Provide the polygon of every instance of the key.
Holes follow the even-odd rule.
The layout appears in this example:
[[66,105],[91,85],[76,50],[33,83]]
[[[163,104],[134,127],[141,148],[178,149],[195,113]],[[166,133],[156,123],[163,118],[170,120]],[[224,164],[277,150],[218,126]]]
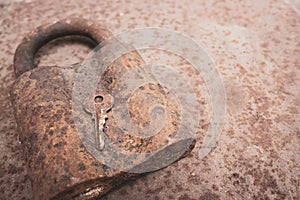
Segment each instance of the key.
[[105,135],[104,130],[106,121],[108,118],[106,114],[112,107],[113,103],[113,98],[109,93],[103,92],[98,92],[100,91],[96,92],[93,98],[89,97],[85,99],[84,104],[84,110],[88,113],[92,115],[92,120],[94,121],[95,133],[95,145],[98,150],[102,151],[105,147],[105,139],[104,141]]

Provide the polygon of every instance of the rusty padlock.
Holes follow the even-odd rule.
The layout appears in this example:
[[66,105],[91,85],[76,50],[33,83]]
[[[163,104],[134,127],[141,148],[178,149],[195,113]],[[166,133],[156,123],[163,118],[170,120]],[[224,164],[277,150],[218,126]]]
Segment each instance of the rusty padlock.
[[[84,141],[78,135],[72,112],[72,91],[74,84],[74,76],[81,64],[75,64],[68,68],[56,67],[42,67],[34,68],[34,57],[39,48],[48,42],[59,37],[70,35],[79,35],[87,37],[99,44],[112,35],[104,28],[82,19],[75,18],[64,20],[41,26],[26,36],[16,50],[14,61],[14,67],[17,78],[12,89],[11,96],[17,122],[20,140],[24,147],[24,153],[35,199],[91,199],[99,197],[129,178],[138,175],[138,173],[124,172],[108,166],[86,149]],[[176,103],[170,101],[159,84],[150,84],[142,86],[137,93],[146,93],[153,96],[158,96],[159,102],[164,102],[167,109],[167,114],[173,115],[167,122],[167,127],[161,130],[157,136],[142,138],[132,136],[119,128],[112,113],[114,97],[109,93],[116,83],[127,70],[146,64],[136,50],[122,56],[109,65],[99,83],[101,88],[94,93],[92,97],[87,97],[87,101],[82,102],[82,107],[91,117],[91,121],[95,126],[94,133],[89,135],[95,139],[89,140],[94,150],[100,152],[106,150],[105,141],[109,139],[113,144],[128,151],[141,153],[156,150],[158,151],[132,168],[140,168],[150,164],[160,163],[176,154],[182,155],[181,148],[190,147],[186,152],[190,151],[193,146],[191,139],[169,143],[164,140],[170,130],[176,131],[176,122],[180,121],[177,110]],[[134,122],[141,126],[145,125],[149,121],[146,110],[151,102],[134,95],[131,99],[129,107],[133,113],[132,117]],[[85,121],[81,126],[85,126]]]

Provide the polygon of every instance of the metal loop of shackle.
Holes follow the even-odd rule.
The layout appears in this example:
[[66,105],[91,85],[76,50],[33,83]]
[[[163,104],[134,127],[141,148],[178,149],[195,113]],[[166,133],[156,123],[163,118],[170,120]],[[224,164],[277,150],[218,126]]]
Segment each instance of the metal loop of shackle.
[[40,26],[26,36],[19,45],[15,53],[14,60],[14,71],[17,78],[22,74],[34,68],[34,59],[35,55],[40,48],[47,43],[57,38],[65,36],[73,35],[84,36],[91,39],[98,44],[102,42],[106,39],[112,35],[106,28],[97,26],[93,23],[85,19],[75,18],[69,18],[71,19],[66,19],[52,23]]

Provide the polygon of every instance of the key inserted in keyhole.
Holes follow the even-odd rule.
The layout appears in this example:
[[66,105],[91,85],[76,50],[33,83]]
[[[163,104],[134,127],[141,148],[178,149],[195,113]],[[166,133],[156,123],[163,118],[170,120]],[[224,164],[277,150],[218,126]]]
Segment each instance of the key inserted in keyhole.
[[[101,92],[97,92],[94,96],[94,98],[89,98],[88,96],[84,102],[84,110],[93,116],[92,117],[92,118],[95,124],[95,140],[96,148],[99,150],[103,150],[105,146],[104,135],[104,128],[107,117],[106,113],[110,110],[113,104],[113,98],[109,93]],[[93,99],[93,101],[90,100]]]

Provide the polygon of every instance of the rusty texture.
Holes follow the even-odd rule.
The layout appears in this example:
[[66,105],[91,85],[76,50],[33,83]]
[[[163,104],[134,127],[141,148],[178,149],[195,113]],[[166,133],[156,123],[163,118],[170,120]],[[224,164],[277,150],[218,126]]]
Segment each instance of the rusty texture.
[[[80,65],[76,64],[69,67],[47,66],[34,68],[33,61],[35,54],[42,45],[55,38],[67,35],[80,35],[88,37],[98,43],[108,37],[110,33],[104,29],[97,30],[94,24],[80,19],[69,19],[52,24],[41,26],[29,34],[18,47],[15,56],[15,73],[18,78],[14,84],[11,94],[17,122],[20,139],[23,145],[28,171],[32,184],[34,199],[87,199],[99,197],[106,193],[112,188],[118,185],[125,180],[139,174],[127,173],[109,168],[96,159],[86,150],[77,133],[72,113],[72,91],[75,73]],[[166,151],[160,151],[146,161],[145,164],[159,164],[174,151],[180,152],[179,150],[186,145],[190,145],[191,141],[181,141],[173,145],[164,139],[177,130],[180,119],[179,112],[175,102],[170,101],[161,86],[153,83],[140,88],[139,92],[157,96],[158,101],[166,103],[167,114],[175,113],[168,121],[167,126],[156,136],[144,139],[134,138],[128,133],[123,133],[117,126],[110,111],[106,113],[108,118],[105,133],[114,144],[131,152],[147,152],[159,149],[167,145]],[[118,78],[129,69],[138,65],[142,66],[144,62],[137,52],[134,51],[122,56],[108,67],[103,78],[100,82],[101,91],[94,95],[104,98],[102,102],[97,104],[95,118],[99,117],[100,110],[104,109],[109,110],[113,100],[107,92],[113,88]],[[130,103],[134,121],[141,126],[148,122],[147,112],[152,102],[133,97]],[[193,148],[193,143],[187,153]],[[85,127],[85,122],[80,125]],[[97,123],[96,130],[100,127]]]
[[15,73],[17,77],[28,70],[33,69],[34,65],[34,57],[39,48],[48,42],[59,37],[70,35],[78,35],[88,37],[94,41],[98,44],[103,41],[112,34],[103,27],[95,27],[95,24],[84,20],[79,18],[73,18],[71,19],[66,19],[61,21],[55,22],[41,26],[34,30],[24,38],[17,48],[14,59],[14,65]]
[[[206,50],[215,63],[223,78],[226,90],[228,119],[224,127],[217,146],[211,154],[203,160],[197,157],[202,139],[197,139],[197,144],[190,159],[184,159],[157,172],[148,175],[126,184],[101,198],[106,200],[159,199],[300,199],[299,142],[299,52],[300,8],[297,0],[233,1],[229,0],[193,1],[188,0],[180,1],[164,0],[142,1],[138,3],[132,0],[124,1],[114,0],[101,2],[97,1],[59,0],[48,1],[34,0],[13,0],[0,3],[1,40],[0,95],[1,100],[0,129],[0,199],[32,199],[31,185],[28,178],[18,137],[9,95],[10,87],[15,79],[12,66],[15,49],[26,33],[43,23],[72,16],[78,16],[104,22],[115,33],[119,33],[137,28],[160,27],[175,30],[191,37]],[[35,62],[37,66],[50,66],[57,63],[61,66],[79,62],[84,59],[89,50],[85,44],[76,38],[60,39],[48,44],[38,52]],[[166,63],[171,66],[185,65],[184,61],[177,59],[166,60],[164,55],[160,56],[156,51],[148,57],[139,52],[147,63]],[[200,130],[204,135],[209,122],[209,116],[204,112]],[[201,100],[205,106],[210,103],[209,98]],[[206,95],[205,90],[201,90],[200,96]],[[204,81],[197,83],[205,86]]]

